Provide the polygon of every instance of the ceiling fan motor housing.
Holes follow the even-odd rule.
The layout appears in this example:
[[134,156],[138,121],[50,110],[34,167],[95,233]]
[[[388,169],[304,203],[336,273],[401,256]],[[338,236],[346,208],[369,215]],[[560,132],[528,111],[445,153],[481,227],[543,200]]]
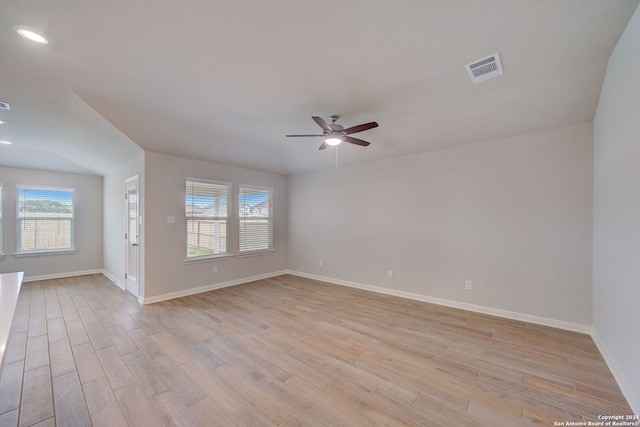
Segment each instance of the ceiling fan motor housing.
[[[335,123],[339,118],[341,116],[337,115],[331,115],[330,118],[331,122],[329,125],[333,130],[339,132],[343,130],[344,128],[343,126]],[[334,132],[331,132],[325,131],[325,135],[328,134],[334,134]]]

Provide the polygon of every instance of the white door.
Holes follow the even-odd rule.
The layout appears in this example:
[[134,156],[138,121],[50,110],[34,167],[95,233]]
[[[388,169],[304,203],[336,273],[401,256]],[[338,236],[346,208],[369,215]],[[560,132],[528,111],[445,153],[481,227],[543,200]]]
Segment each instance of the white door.
[[138,175],[126,180],[126,223],[125,227],[126,251],[126,258],[125,281],[126,290],[138,298],[139,295],[139,284],[138,279],[140,246],[139,245],[139,209],[138,202],[139,198],[138,183]]

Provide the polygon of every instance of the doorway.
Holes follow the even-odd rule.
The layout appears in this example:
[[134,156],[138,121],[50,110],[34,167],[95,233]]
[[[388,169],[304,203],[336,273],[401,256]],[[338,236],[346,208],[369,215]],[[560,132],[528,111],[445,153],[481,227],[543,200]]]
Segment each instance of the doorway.
[[139,196],[138,175],[137,175],[126,180],[125,207],[125,229],[126,251],[125,257],[126,261],[125,266],[125,289],[137,298],[139,297],[139,264],[140,249],[139,230],[141,219],[139,212]]

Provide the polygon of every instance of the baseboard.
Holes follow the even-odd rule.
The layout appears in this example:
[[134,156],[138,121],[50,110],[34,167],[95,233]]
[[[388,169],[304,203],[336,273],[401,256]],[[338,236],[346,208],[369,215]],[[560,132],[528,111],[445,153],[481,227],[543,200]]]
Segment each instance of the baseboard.
[[101,272],[104,275],[117,286],[122,290],[126,290],[125,284],[120,281],[116,276],[103,269]]
[[[291,270],[282,270],[274,272],[213,284],[145,298],[139,297],[140,304],[148,304],[182,297],[272,277],[284,274],[289,274],[349,287],[405,298],[496,316],[546,326],[593,335],[591,326],[531,315],[444,299],[419,294],[396,290],[353,282]],[[23,282],[71,277],[93,274],[103,274],[121,289],[125,289],[125,285],[113,275],[104,269],[92,270],[37,276],[25,277]]]
[[233,280],[194,288],[187,289],[179,291],[145,298],[141,297],[137,300],[142,304],[149,304],[168,300],[192,295],[241,284],[287,274],[287,270],[283,270],[274,272],[248,277]]
[[634,389],[633,385],[627,380],[615,357],[613,357],[612,353],[605,344],[595,329],[591,332],[591,336],[612,373],[622,392],[629,405],[636,415],[640,415],[640,397]]
[[554,319],[525,314],[483,306],[427,296],[425,295],[368,285],[322,276],[296,271],[288,270],[287,273],[298,276],[340,285],[374,292],[399,297],[426,302],[449,307],[515,320],[581,333],[586,334],[591,334],[592,330],[591,326]]
[[64,278],[95,274],[99,274],[103,273],[103,269],[97,269],[95,270],[89,270],[83,271],[69,272],[54,274],[35,276],[25,276],[22,282],[30,282],[44,280]]

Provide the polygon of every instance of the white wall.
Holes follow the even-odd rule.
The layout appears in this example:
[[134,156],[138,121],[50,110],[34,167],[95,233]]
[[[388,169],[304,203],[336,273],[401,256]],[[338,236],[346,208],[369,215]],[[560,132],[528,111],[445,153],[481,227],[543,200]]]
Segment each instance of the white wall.
[[[414,155],[314,173],[291,176],[288,181],[289,214],[288,269],[307,274],[535,316],[590,326],[592,319],[592,214],[592,126],[586,123],[577,126],[481,143],[453,149]],[[471,292],[464,289],[465,280],[472,280],[474,288]],[[393,270],[393,278],[386,277],[388,269]]]
[[[124,287],[125,261],[125,204],[124,195],[126,191],[125,180],[139,174],[139,191],[142,196],[139,200],[139,206],[140,214],[144,216],[144,162],[145,154],[141,153],[104,177],[104,248],[103,267],[108,276],[117,282],[120,287]],[[141,266],[139,280],[141,294],[144,288],[144,244],[142,244],[140,258]],[[144,227],[140,228],[140,242],[144,243]]]
[[640,58],[638,46],[640,39],[640,9],[636,11],[610,58],[594,124],[594,337],[635,413],[640,414],[640,292]]
[[[149,152],[145,153],[145,242],[145,299],[176,293],[187,292],[191,289],[236,281],[246,278],[274,273],[285,269],[286,254],[287,212],[286,178],[281,175],[232,166]],[[249,184],[273,188],[274,231],[274,253],[249,256],[237,256],[227,259],[212,260],[199,263],[185,263],[186,240],[185,193],[185,177],[194,177],[222,181],[233,182],[235,194],[239,184]],[[232,222],[231,235],[232,241],[231,248],[237,248],[237,227]],[[167,223],[167,216],[176,216],[175,224]],[[212,268],[215,264],[219,271],[213,275]]]
[[[25,279],[61,276],[77,273],[96,271],[102,269],[102,235],[103,213],[102,209],[103,179],[99,176],[0,167],[0,181],[3,185],[3,245],[4,259],[0,259],[0,273],[19,271],[25,271]],[[17,185],[27,185],[53,187],[75,188],[75,242],[76,252],[65,254],[45,254],[16,257],[12,254],[16,251],[16,213]]]

